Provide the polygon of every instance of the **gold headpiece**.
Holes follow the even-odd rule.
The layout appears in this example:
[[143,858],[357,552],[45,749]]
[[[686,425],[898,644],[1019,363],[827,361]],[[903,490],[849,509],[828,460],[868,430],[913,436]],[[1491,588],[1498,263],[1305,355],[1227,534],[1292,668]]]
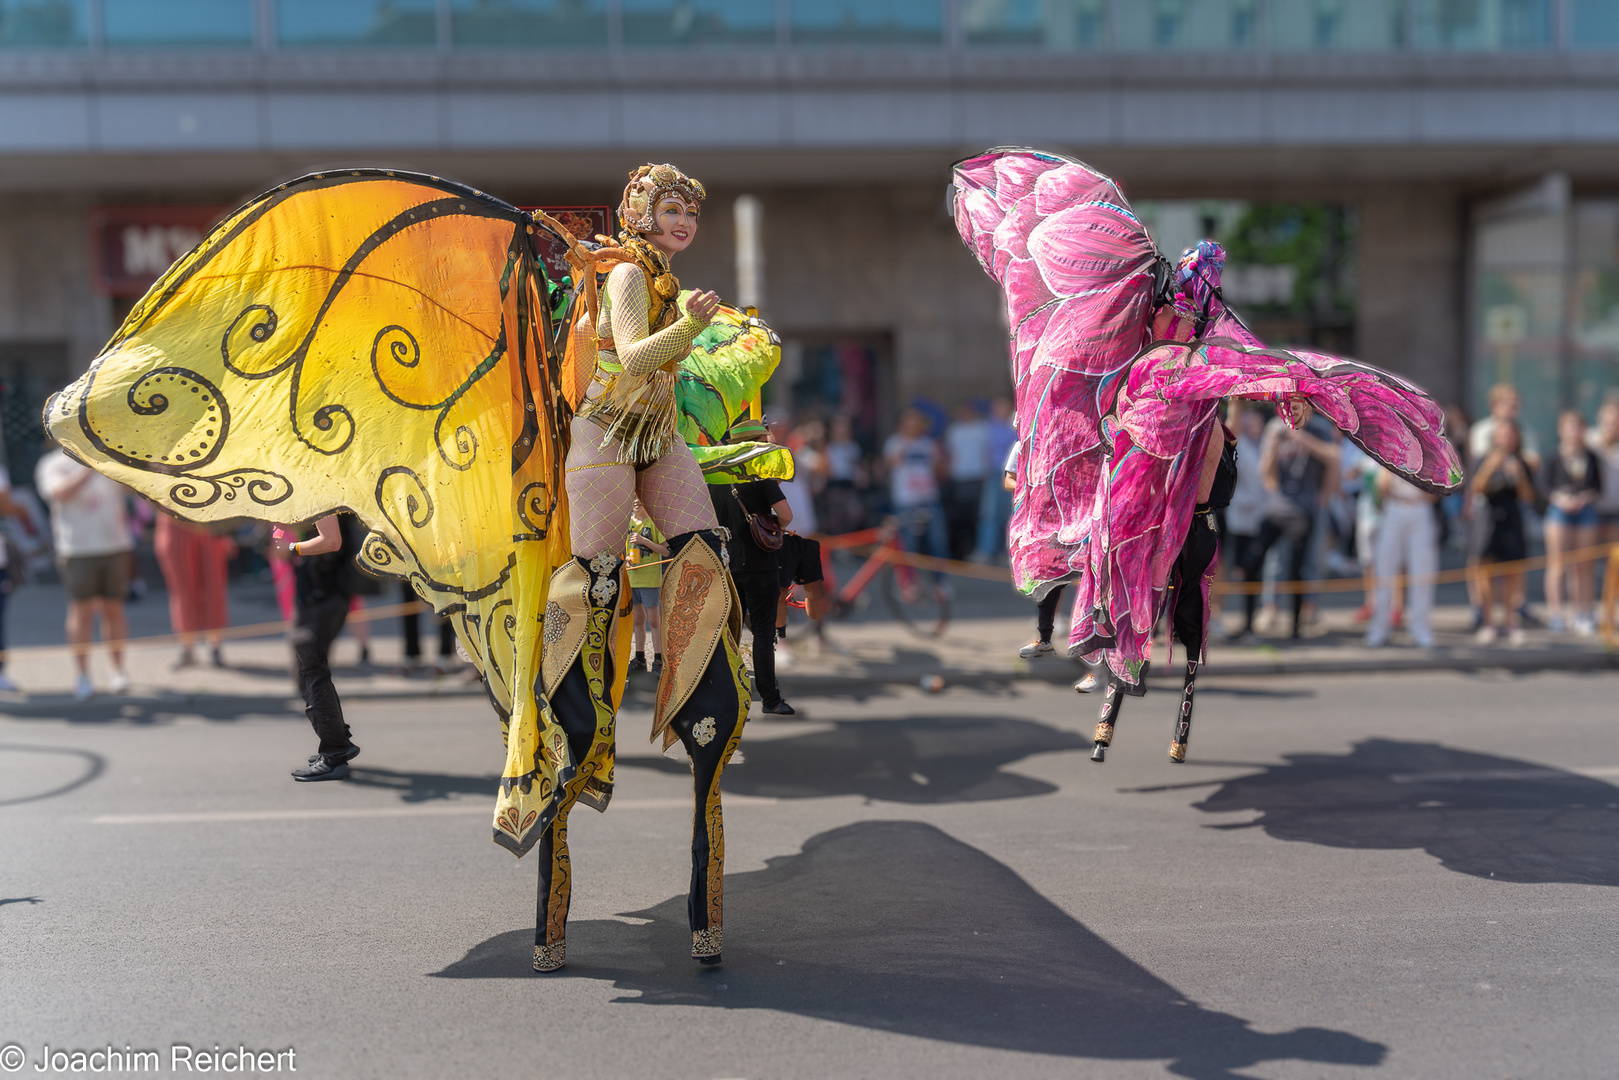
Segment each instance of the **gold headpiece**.
[[676,193],[693,206],[699,206],[706,197],[704,185],[670,164],[645,164],[631,172],[618,212],[621,227],[628,232],[655,235],[663,231],[656,225],[655,213],[659,200],[667,194]]

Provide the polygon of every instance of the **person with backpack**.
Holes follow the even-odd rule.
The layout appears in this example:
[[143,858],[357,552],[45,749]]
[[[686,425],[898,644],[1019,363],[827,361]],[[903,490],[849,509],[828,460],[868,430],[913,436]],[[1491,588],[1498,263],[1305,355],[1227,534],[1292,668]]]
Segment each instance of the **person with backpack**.
[[780,592],[778,555],[785,529],[793,522],[792,510],[779,483],[771,478],[732,485],[711,485],[709,489],[719,523],[729,530],[728,550],[730,567],[753,640],[754,682],[765,714],[792,716],[796,711],[783,699],[776,679],[774,659],[777,605]]
[[343,716],[340,699],[332,680],[329,661],[331,646],[344,627],[352,600],[359,590],[361,572],[355,562],[363,541],[363,531],[351,514],[329,514],[315,521],[316,537],[290,542],[285,531],[278,528],[276,542],[282,553],[291,557],[294,576],[294,611],[291,634],[300,691],[307,716],[319,740],[317,752],[291,774],[296,781],[307,782],[348,779],[350,763],[359,753]]

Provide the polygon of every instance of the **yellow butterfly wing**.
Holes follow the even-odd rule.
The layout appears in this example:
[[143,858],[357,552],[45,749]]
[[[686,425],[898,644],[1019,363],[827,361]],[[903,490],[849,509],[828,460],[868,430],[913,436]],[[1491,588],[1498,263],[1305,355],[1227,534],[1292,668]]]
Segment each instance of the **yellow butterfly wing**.
[[347,507],[371,529],[359,561],[376,572],[407,578],[436,611],[452,617],[462,645],[483,675],[507,736],[507,761],[495,818],[495,839],[520,855],[533,845],[552,816],[559,775],[570,768],[559,726],[533,690],[539,670],[542,615],[551,568],[568,556],[558,362],[528,215],[462,184],[403,172],[350,170],[304,177],[268,192],[230,215],[155,284],[83,376],[46,403],[45,423],[69,453],[183,517],[203,521],[245,516],[299,522]]

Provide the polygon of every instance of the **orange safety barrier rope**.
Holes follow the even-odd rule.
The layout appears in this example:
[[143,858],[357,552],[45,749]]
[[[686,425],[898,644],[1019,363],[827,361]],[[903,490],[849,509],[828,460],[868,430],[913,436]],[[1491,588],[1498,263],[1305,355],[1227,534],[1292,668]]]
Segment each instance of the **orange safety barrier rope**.
[[[414,613],[431,612],[430,606],[421,600],[373,607],[349,613],[345,623],[367,622]],[[285,620],[221,628],[217,633],[219,640],[237,640],[275,636],[289,631],[291,624]],[[0,651],[0,662],[29,660],[73,654],[74,646],[65,644],[49,646],[28,646]],[[171,634],[125,639],[118,642],[93,642],[91,647],[107,647],[114,644],[125,650],[153,648],[183,644],[179,636]],[[209,636],[210,632],[200,631],[193,636],[200,639]]]
[[[1009,569],[928,556],[894,549],[882,549],[882,557],[888,561],[959,576],[1007,582],[1011,581]],[[1418,580],[1436,584],[1463,581],[1475,573],[1493,577],[1543,568],[1548,560],[1545,555],[1508,562],[1492,562],[1422,575]],[[1358,578],[1311,581],[1278,581],[1271,586],[1278,594],[1365,591],[1364,581]],[[1598,544],[1569,551],[1562,557],[1565,567],[1609,557],[1619,566],[1619,545]],[[862,533],[831,537],[815,537],[825,546],[852,550],[859,555],[872,555],[880,549],[868,540],[844,543],[846,537],[873,534],[877,530],[867,530]],[[1258,594],[1267,587],[1263,582],[1216,581],[1210,590],[1216,595]],[[1406,575],[1400,575],[1396,582],[1402,586],[1412,580]]]
[[[875,528],[835,536],[813,535],[827,550],[849,549],[858,555],[878,555],[884,561],[966,577],[1010,583],[1009,569],[923,555],[877,544],[883,531]],[[1475,572],[1495,576],[1543,568],[1547,560],[1544,555],[1511,562],[1488,563],[1421,576],[1436,583],[1462,581]],[[1606,574],[1600,609],[1604,641],[1611,646],[1619,642],[1619,571]],[[1364,591],[1364,583],[1358,578],[1317,581],[1277,581],[1273,587],[1278,594]],[[375,621],[413,613],[431,612],[429,604],[419,600],[367,608],[348,614],[348,623]],[[276,621],[223,628],[217,635],[222,641],[276,636],[290,630],[290,622]],[[1567,567],[1607,557],[1611,567],[1619,567],[1619,544],[1600,544],[1565,552],[1564,563]],[[22,661],[73,654],[73,646],[65,644],[0,650],[0,662]],[[182,639],[172,634],[129,639],[116,643],[123,649],[134,650],[179,645]],[[1219,582],[1210,589],[1214,595],[1238,595],[1261,592],[1265,586],[1262,582]],[[1396,581],[1396,589],[1407,584],[1410,579],[1402,574]],[[654,563],[641,564],[642,568],[661,565],[673,560],[667,559]],[[92,643],[106,648],[109,642]]]

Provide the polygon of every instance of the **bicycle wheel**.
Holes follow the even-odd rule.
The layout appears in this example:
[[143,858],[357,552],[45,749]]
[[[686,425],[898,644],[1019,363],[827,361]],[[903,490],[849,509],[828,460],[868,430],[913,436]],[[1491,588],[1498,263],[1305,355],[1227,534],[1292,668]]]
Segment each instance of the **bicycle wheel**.
[[883,596],[891,612],[914,633],[923,637],[936,637],[942,635],[947,628],[950,616],[949,590],[942,583],[935,583],[931,575],[905,565],[891,565],[881,573]]

